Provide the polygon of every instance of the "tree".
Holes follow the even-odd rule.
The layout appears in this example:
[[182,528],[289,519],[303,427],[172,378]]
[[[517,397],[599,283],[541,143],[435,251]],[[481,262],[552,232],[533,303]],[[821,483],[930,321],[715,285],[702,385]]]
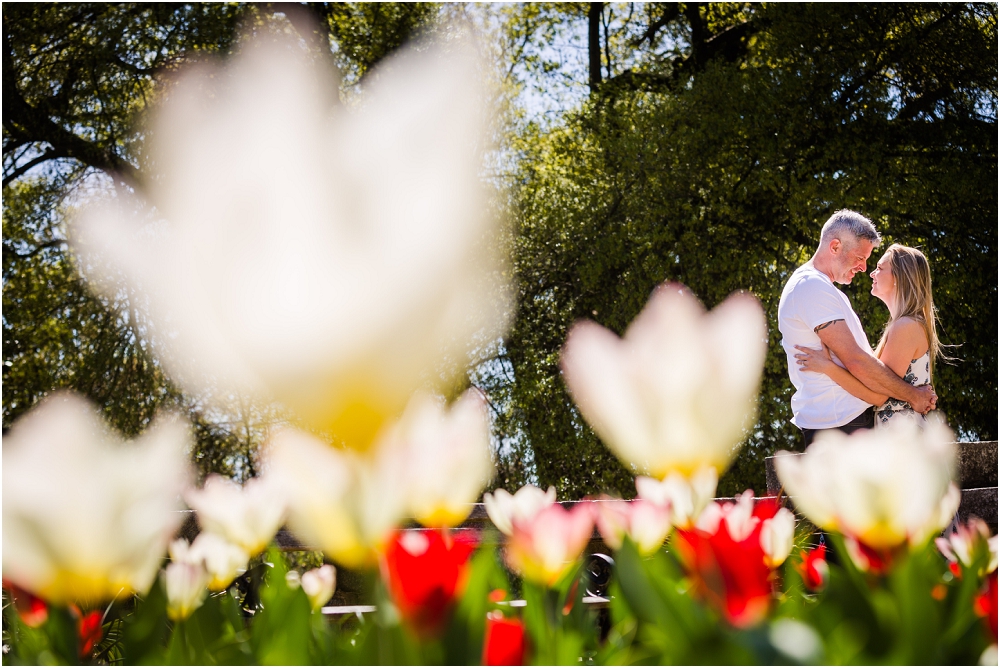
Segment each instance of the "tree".
[[[748,486],[763,490],[763,456],[799,444],[797,432],[789,423],[790,384],[776,326],[777,301],[784,281],[815,249],[820,225],[836,208],[851,207],[870,215],[889,240],[923,247],[930,258],[946,343],[960,344],[961,364],[941,367],[936,380],[941,408],[961,435],[985,439],[996,438],[996,11],[994,5],[681,5],[648,7],[644,22],[621,22],[616,59],[630,67],[609,73],[584,103],[548,129],[528,123],[513,146],[520,158],[513,175],[519,302],[517,320],[503,350],[510,380],[504,418],[519,437],[510,455],[526,463],[541,485],[555,484],[567,499],[607,489],[630,495],[632,474],[615,463],[577,413],[560,378],[557,357],[571,323],[589,317],[621,333],[659,282],[670,279],[686,284],[711,308],[733,290],[748,289],[760,298],[772,324],[757,424],[719,490],[730,495]],[[847,290],[871,338],[875,339],[887,315],[860,278]]]

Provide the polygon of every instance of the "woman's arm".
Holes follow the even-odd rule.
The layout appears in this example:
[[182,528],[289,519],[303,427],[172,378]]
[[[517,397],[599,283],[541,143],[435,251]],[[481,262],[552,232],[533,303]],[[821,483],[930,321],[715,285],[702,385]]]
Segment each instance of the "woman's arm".
[[922,324],[908,317],[902,317],[890,324],[886,333],[886,341],[878,358],[897,375],[902,378],[907,372],[911,361],[923,355],[926,351],[928,346],[926,333]]
[[800,346],[795,346],[800,352],[795,355],[801,370],[822,373],[826,375],[852,395],[874,406],[880,406],[888,399],[887,395],[880,394],[870,389],[848,371],[833,362],[829,355],[829,350],[824,346],[820,351]]

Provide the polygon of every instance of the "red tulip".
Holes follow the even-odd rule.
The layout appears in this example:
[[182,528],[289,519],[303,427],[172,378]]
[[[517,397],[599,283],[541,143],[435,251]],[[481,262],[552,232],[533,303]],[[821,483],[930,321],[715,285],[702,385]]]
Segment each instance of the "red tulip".
[[987,633],[991,635],[994,645],[998,640],[998,572],[995,570],[986,577],[985,590],[976,599],[974,605],[976,613],[984,618]]
[[381,563],[383,576],[395,604],[405,622],[421,637],[438,635],[443,628],[455,599],[461,595],[468,573],[468,561],[478,541],[465,535],[454,536],[446,530],[409,530],[396,532],[389,541]]
[[35,629],[44,624],[48,616],[48,608],[44,600],[21,588],[7,580],[3,580],[3,587],[7,589],[14,602],[16,611],[24,624]]
[[487,615],[482,664],[489,666],[516,665],[524,665],[526,657],[526,645],[525,628],[523,622],[518,619],[507,619],[498,611]]
[[98,611],[93,611],[81,617],[78,622],[79,646],[79,653],[82,658],[87,658],[91,653],[95,645],[101,640],[102,632],[102,614]]
[[828,564],[825,558],[826,552],[826,545],[822,544],[806,553],[802,561],[798,566],[798,570],[802,578],[805,587],[811,591],[817,591],[825,587],[829,574]]
[[673,544],[684,567],[695,582],[696,590],[734,626],[749,627],[759,622],[766,616],[772,597],[773,570],[767,564],[766,555],[759,539],[763,521],[774,516],[778,509],[777,503],[759,503],[757,509],[752,510],[753,497],[750,493],[742,496],[737,504],[711,504],[692,530],[678,530]]

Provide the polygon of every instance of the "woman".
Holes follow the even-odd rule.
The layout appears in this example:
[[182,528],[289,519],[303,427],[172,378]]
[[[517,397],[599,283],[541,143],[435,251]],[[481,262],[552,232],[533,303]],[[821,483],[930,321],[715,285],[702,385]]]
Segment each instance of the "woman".
[[[875,351],[877,357],[888,367],[905,381],[915,386],[930,384],[935,358],[941,354],[936,329],[929,265],[926,258],[919,250],[893,243],[886,251],[871,274],[873,282],[871,293],[885,303],[890,313],[890,318]],[[816,350],[795,346],[801,351],[796,356],[801,369],[826,374],[851,394],[876,407],[876,428],[903,416],[923,422],[923,418],[908,403],[872,391],[846,370],[832,361],[828,349]]]

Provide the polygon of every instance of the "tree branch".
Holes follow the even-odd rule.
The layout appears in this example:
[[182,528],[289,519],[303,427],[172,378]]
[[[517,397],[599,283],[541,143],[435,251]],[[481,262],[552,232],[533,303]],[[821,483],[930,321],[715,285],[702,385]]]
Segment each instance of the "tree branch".
[[22,260],[30,259],[44,250],[68,243],[65,239],[55,238],[37,245],[30,251],[26,253],[19,253],[15,250],[6,241],[3,245],[3,251],[12,255]]
[[26,101],[17,87],[17,73],[14,63],[12,48],[6,30],[3,36],[4,47],[2,67],[3,71],[3,125],[17,137],[50,144],[54,150],[66,157],[74,158],[86,164],[135,183],[137,173],[133,166],[116,153],[88,141],[65,129]]
[[633,40],[633,45],[637,47],[646,41],[652,49],[657,33],[664,27],[677,18],[680,14],[680,8],[679,3],[674,3],[663,3],[656,6],[663,7],[663,13],[654,21],[650,23],[643,35]]
[[21,176],[32,168],[46,161],[57,158],[67,157],[65,153],[55,148],[49,148],[42,154],[15,169],[9,174],[4,176],[2,183],[2,187],[6,188],[10,183]]

